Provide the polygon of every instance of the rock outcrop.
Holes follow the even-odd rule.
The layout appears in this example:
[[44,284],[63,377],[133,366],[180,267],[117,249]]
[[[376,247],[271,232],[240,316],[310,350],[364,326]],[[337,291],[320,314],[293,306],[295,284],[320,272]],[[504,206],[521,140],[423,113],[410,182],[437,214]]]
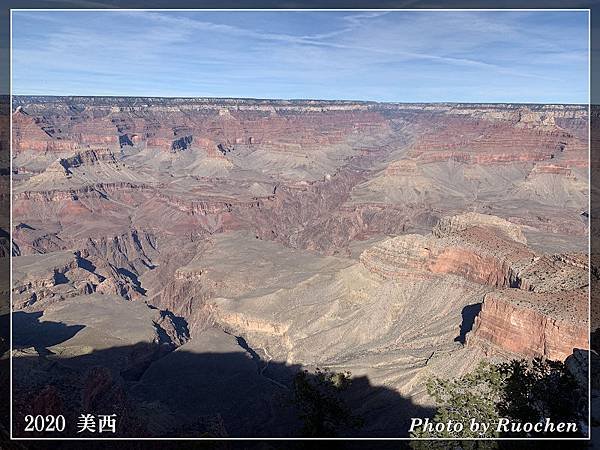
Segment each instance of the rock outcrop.
[[521,229],[521,227],[508,221],[495,216],[470,212],[468,213],[442,218],[432,230],[433,235],[437,237],[441,237],[473,227],[480,226],[490,227],[502,233],[512,240],[524,244],[528,243]]
[[521,283],[519,272],[534,260],[535,254],[518,242],[506,239],[492,228],[474,226],[442,237],[414,235],[405,235],[389,239],[363,252],[360,258],[363,264],[371,271],[387,279],[402,277],[408,272],[445,273],[458,275],[475,282],[495,287],[519,287]]
[[494,288],[483,298],[482,306],[468,339],[469,345],[480,345],[490,353],[498,352],[518,357],[542,356],[547,358],[563,360],[573,353],[574,348],[589,349],[587,296],[589,287],[587,261],[584,254],[566,255],[562,254],[538,256],[518,240],[523,238],[520,228],[501,219],[470,214],[441,219],[433,231],[433,236],[407,235],[386,240],[363,252],[360,259],[367,269],[384,279],[417,279],[441,273],[457,275],[473,282]]
[[589,323],[587,319],[587,291],[561,293],[560,295],[540,294],[511,290],[488,293],[484,299],[481,311],[475,320],[474,329],[468,336],[468,345],[481,345],[489,352],[507,353],[513,357],[544,357],[549,359],[563,361],[572,354],[574,349],[589,349]]

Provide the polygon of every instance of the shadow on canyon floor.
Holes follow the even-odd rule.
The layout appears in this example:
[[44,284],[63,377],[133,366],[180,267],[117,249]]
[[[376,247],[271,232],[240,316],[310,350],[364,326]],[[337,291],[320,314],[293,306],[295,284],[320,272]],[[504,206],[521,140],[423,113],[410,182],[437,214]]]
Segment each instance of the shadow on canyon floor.
[[[293,400],[293,379],[303,367],[272,361],[262,361],[238,338],[228,335],[224,339],[235,343],[231,352],[211,352],[210,348],[192,347],[193,351],[186,351],[184,347],[172,352],[163,345],[142,343],[91,351],[71,357],[60,356],[46,347],[59,344],[74,336],[84,326],[50,322],[39,322],[40,314],[20,312],[14,314],[15,348],[21,349],[18,357],[13,358],[13,398],[15,435],[24,437],[36,435],[23,432],[25,415],[64,414],[67,423],[66,432],[58,434],[36,434],[40,436],[55,436],[100,437],[97,433],[77,434],[77,424],[80,414],[117,414],[119,419],[118,434],[123,437],[147,436],[152,437],[294,437],[301,436],[302,423],[301,414]],[[416,405],[393,390],[380,386],[372,386],[367,376],[353,377],[351,386],[339,395],[352,412],[363,419],[365,425],[361,429],[339,426],[338,436],[390,437],[406,436],[411,417],[432,417],[434,410]]]
[[[301,424],[289,399],[290,381],[301,367],[275,363],[265,370],[240,343],[240,352],[223,353],[161,352],[158,346],[139,345],[110,348],[70,358],[59,358],[44,348],[40,356],[27,355],[14,359],[14,400],[15,430],[23,425],[24,414],[64,414],[67,419],[67,435],[76,435],[77,416],[83,411],[95,414],[117,413],[123,428],[122,437],[144,436],[149,427],[166,429],[164,437],[235,436],[236,430],[255,429],[257,437],[268,435],[265,431],[278,430],[279,435],[297,435]],[[410,416],[431,416],[433,411],[414,405],[411,401],[384,387],[372,386],[366,377],[357,377],[343,398],[353,411],[365,413],[366,425],[371,427],[370,436],[387,436]],[[61,448],[194,449],[308,449],[324,445],[313,441],[207,441],[115,441],[61,442]],[[528,449],[562,448],[559,442],[481,442],[472,447],[463,447],[460,442],[422,442],[413,448],[408,441],[328,441],[325,448],[338,449],[471,448]],[[69,339],[82,328],[58,323],[40,324],[37,314],[19,313],[16,324],[26,324],[31,333],[41,333],[20,343],[57,345]],[[43,449],[56,446],[49,442],[8,442],[7,414],[3,415],[0,431],[0,449]],[[3,389],[8,386],[8,359],[0,360],[0,381]],[[122,373],[136,366],[145,367],[134,381],[127,381]],[[4,395],[0,402],[3,412],[8,410],[8,400]],[[349,434],[361,435],[360,431]],[[380,433],[375,432],[379,425]]]
[[12,348],[23,348],[32,347],[39,353],[48,352],[47,348],[61,343],[71,338],[85,327],[82,325],[67,325],[63,323],[50,321],[40,322],[39,319],[43,313],[41,312],[29,313],[18,311],[12,314],[13,336]]
[[462,318],[459,335],[453,340],[460,343],[465,345],[467,333],[471,331],[473,327],[476,317],[480,312],[482,307],[482,303],[475,303],[464,307],[461,312]]

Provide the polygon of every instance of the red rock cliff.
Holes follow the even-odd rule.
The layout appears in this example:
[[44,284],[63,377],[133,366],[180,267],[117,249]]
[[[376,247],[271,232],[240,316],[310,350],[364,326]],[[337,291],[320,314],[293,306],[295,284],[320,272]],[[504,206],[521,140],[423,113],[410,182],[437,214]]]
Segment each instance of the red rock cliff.
[[562,295],[537,294],[515,290],[505,290],[486,294],[480,313],[475,320],[474,328],[467,338],[468,345],[479,345],[491,353],[506,353],[520,357],[535,357],[540,356],[555,360],[565,360],[576,348],[583,349],[589,348],[588,322],[585,318],[587,305],[587,296],[585,291],[573,292]]

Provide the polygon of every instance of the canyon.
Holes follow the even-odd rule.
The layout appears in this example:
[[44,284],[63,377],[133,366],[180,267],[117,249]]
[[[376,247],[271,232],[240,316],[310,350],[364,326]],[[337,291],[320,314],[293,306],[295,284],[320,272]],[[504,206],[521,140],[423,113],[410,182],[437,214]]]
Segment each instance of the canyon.
[[347,430],[348,435],[369,437],[406,436],[410,416],[430,415],[433,404],[423,385],[430,376],[453,377],[469,372],[482,360],[541,357],[564,361],[578,349],[589,349],[589,172],[587,107],[574,105],[476,104],[416,104],[336,101],[125,97],[12,97],[12,240],[4,251],[12,253],[13,384],[16,431],[21,412],[48,414],[78,410],[117,411],[127,425],[121,436],[292,436],[300,426],[287,401],[296,372],[321,368],[352,372],[353,384],[345,399],[365,421],[360,430]]

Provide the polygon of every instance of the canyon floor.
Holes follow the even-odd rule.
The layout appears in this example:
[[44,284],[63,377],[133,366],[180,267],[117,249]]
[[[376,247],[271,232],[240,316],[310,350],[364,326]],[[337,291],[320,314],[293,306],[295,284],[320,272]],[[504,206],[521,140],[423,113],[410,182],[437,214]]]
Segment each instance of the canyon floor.
[[470,371],[482,360],[541,357],[565,361],[577,349],[589,349],[588,170],[588,107],[571,105],[451,104],[396,104],[338,101],[15,96],[12,107],[12,273],[14,433],[20,434],[25,414],[66,414],[71,434],[80,412],[118,413],[120,436],[296,436],[302,425],[290,401],[292,381],[298,370],[323,368],[352,372],[353,382],[344,399],[365,422],[361,428],[344,430],[345,435],[372,437],[406,436],[410,417],[432,416],[434,406],[423,385],[430,376],[456,377]]

